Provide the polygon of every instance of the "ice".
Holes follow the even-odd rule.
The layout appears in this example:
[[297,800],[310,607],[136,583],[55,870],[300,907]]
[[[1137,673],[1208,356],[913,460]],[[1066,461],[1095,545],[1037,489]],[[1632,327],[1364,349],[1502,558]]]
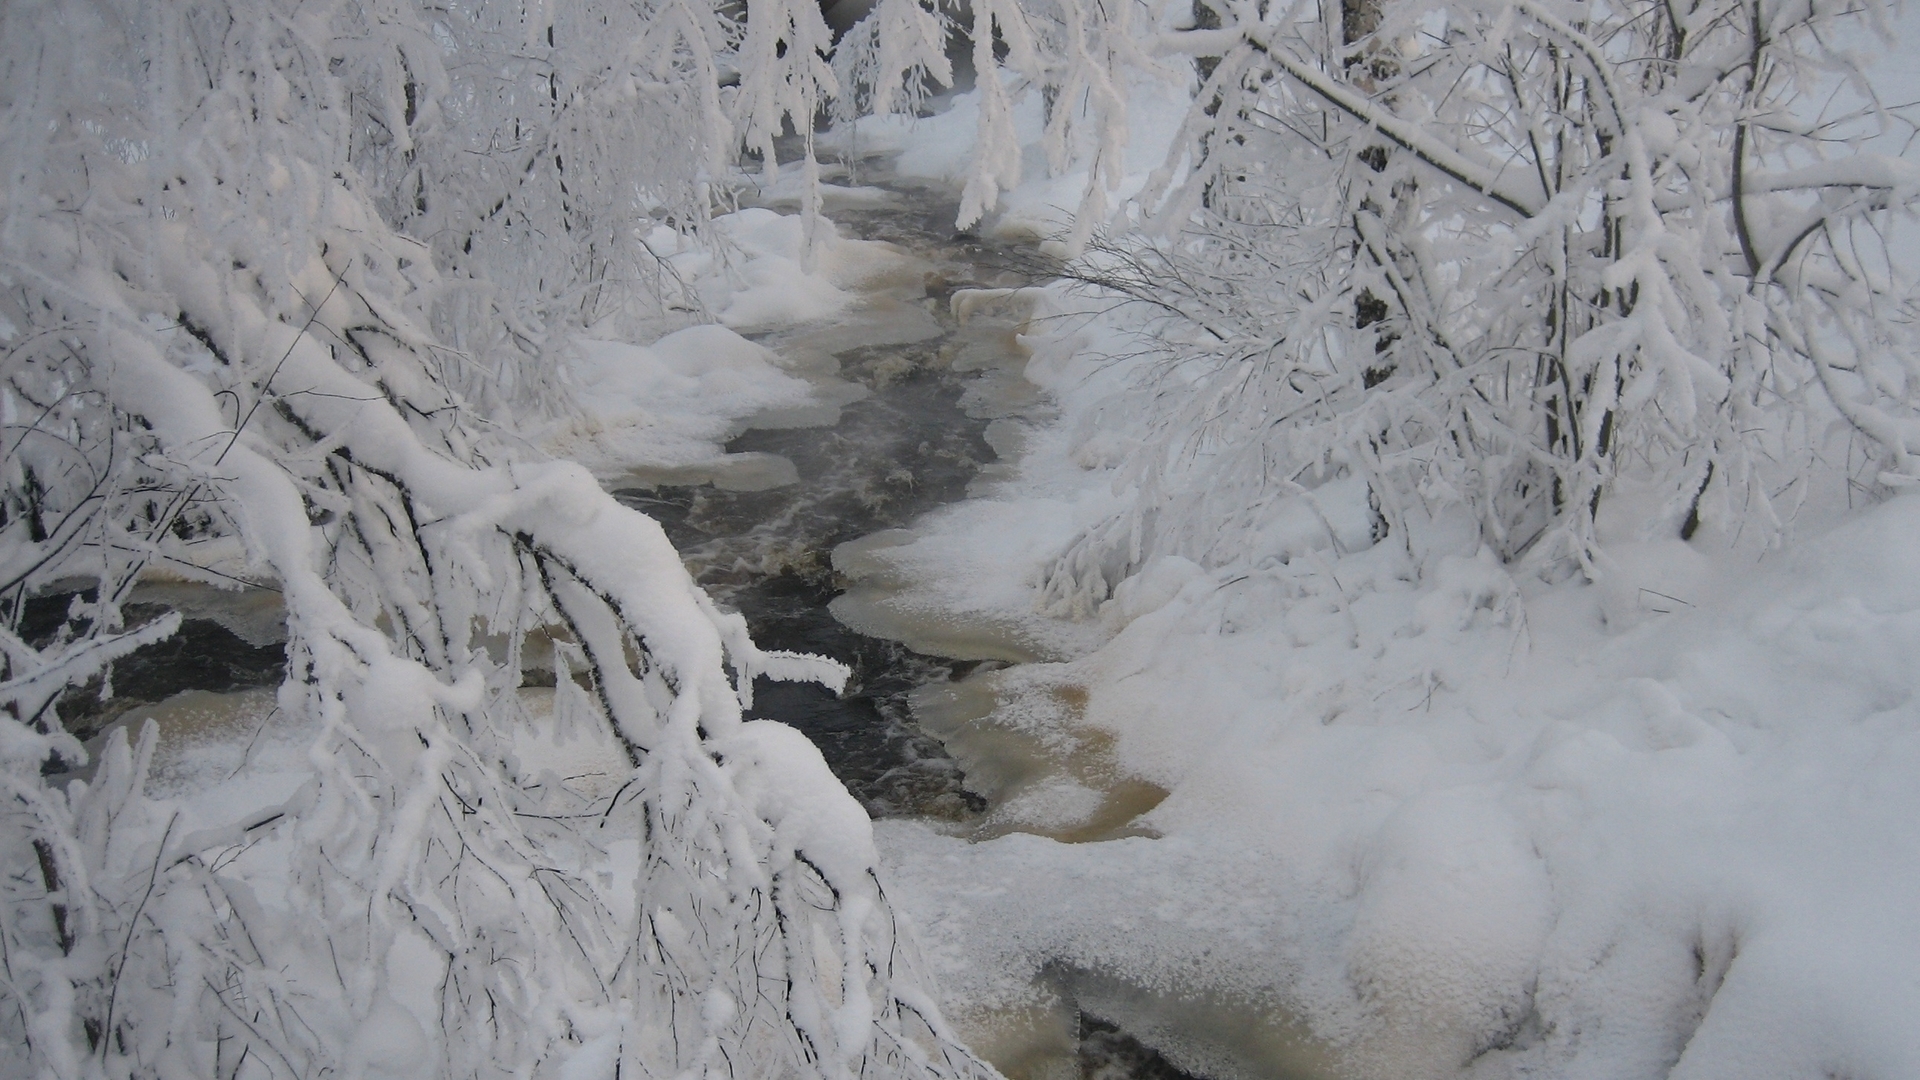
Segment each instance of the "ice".
[[[823,182],[816,189],[821,209],[829,213],[844,209],[868,209],[899,206],[902,200],[898,194],[885,188],[858,184],[847,185]],[[804,180],[799,169],[787,169],[782,171],[774,184],[759,186],[755,200],[759,206],[796,212],[803,205],[806,194]]]

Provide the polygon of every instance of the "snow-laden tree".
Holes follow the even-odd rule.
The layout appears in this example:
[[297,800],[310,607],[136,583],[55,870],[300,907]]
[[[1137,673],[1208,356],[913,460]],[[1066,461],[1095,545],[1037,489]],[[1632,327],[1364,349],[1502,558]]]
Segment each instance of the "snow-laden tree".
[[[570,329],[619,309],[664,318],[688,300],[640,243],[654,225],[699,229],[738,133],[758,147],[832,88],[813,5],[389,3],[23,0],[0,7],[0,387],[6,474],[0,538],[0,1073],[48,1077],[467,1076],[599,1076],[969,1076],[989,1072],[955,1042],[924,993],[878,877],[866,818],[797,732],[741,717],[756,676],[841,683],[845,670],[818,658],[763,652],[691,582],[657,524],[608,498],[582,468],[531,453],[513,437],[516,410],[567,408],[548,367]],[[60,694],[178,626],[176,616],[128,628],[119,608],[145,566],[215,579],[200,551],[242,544],[251,573],[286,599],[289,670],[279,707],[315,725],[308,780],[250,817],[191,832],[144,788],[154,731],[111,734],[90,780],[50,781],[47,766],[86,757],[60,720]],[[560,723],[599,725],[632,763],[620,795],[588,805],[518,773],[511,748],[539,733],[519,700],[529,633],[556,638]],[[630,913],[597,874],[615,837],[639,842]],[[25,601],[56,588],[75,596],[56,632],[24,637]],[[395,956],[426,957],[438,1000],[397,1002]]]
[[[1336,473],[1364,476],[1383,536],[1416,517],[1466,511],[1483,541],[1504,558],[1594,571],[1594,515],[1622,477],[1666,491],[1648,530],[1690,537],[1702,520],[1774,531],[1806,491],[1802,479],[1839,421],[1869,462],[1856,475],[1870,489],[1910,486],[1920,405],[1911,264],[1895,250],[1920,192],[1920,168],[1898,156],[1911,125],[1864,80],[1862,42],[1886,34],[1880,6],[1815,0],[1565,3],[1542,0],[1348,0],[1346,6],[1195,0],[1190,17],[1136,18],[1132,56],[1113,46],[1095,58],[1059,45],[1033,61],[1012,47],[1004,66],[1047,88],[1054,126],[1110,119],[1099,79],[1116,85],[1135,56],[1192,57],[1199,87],[1168,161],[1134,203],[1148,229],[1116,237],[1083,266],[1085,276],[1167,312],[1165,377],[1140,388],[1154,434],[1131,454],[1127,476],[1142,492],[1133,508],[1087,533],[1055,562],[1045,587],[1058,610],[1086,610],[1153,551],[1174,551],[1217,564],[1247,552],[1271,508]],[[1038,0],[1020,7],[1030,25],[1071,26],[1074,0]],[[1006,149],[983,129],[983,163]]]
[[698,300],[647,241],[650,227],[702,235],[711,206],[724,196],[734,152],[742,143],[771,163],[773,140],[799,116],[802,129],[835,88],[824,58],[828,34],[814,5],[657,2],[540,4],[483,2],[410,6],[396,15],[375,8],[341,15],[339,89],[353,113],[348,156],[387,222],[430,247],[436,268],[460,285],[434,300],[432,330],[473,359],[486,377],[453,384],[489,406],[551,404],[552,350],[564,348],[567,329],[588,322],[607,332],[645,332],[700,317]]

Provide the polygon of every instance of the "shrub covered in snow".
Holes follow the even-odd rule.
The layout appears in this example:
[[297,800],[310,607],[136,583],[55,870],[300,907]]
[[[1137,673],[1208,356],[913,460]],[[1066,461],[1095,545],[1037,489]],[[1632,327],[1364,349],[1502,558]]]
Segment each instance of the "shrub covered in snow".
[[[526,449],[516,423],[571,407],[554,363],[582,325],[671,325],[693,301],[645,238],[661,224],[698,236],[737,135],[765,155],[787,117],[810,118],[832,79],[814,5],[631,4],[83,3],[31,0],[1,10],[0,336],[6,482],[0,530],[0,1073],[37,1076],[974,1075],[984,1068],[954,1042],[923,992],[875,871],[868,821],[803,739],[779,725],[741,720],[756,676],[841,684],[846,670],[818,658],[762,651],[692,583],[656,523],[608,498],[585,469]],[[288,676],[278,706],[313,733],[302,771],[234,817],[207,823],[146,791],[154,730],[110,734],[88,780],[43,775],[88,756],[59,720],[59,694],[178,626],[177,616],[128,629],[120,604],[152,566],[217,583],[235,572],[280,591],[288,614]],[[520,769],[516,748],[566,736],[569,725],[593,732],[628,764],[619,791],[588,801]],[[538,729],[519,696],[533,631],[557,642],[556,728]],[[56,630],[21,630],[27,599],[58,587],[76,596]]]
[[[1081,187],[1066,252],[1109,230],[1073,271],[1100,289],[1165,316],[1143,345],[1163,358],[1113,408],[1141,418],[1122,478],[1139,496],[1064,551],[1048,573],[1047,594],[1059,610],[1087,612],[1155,552],[1220,564],[1256,546],[1307,490],[1336,477],[1363,478],[1377,536],[1406,532],[1407,519],[1461,511],[1502,561],[1525,559],[1550,574],[1594,567],[1594,515],[1620,479],[1664,491],[1643,524],[1652,533],[1689,536],[1706,520],[1772,533],[1806,494],[1800,477],[1838,447],[1863,490],[1881,493],[1913,484],[1916,421],[1913,263],[1898,256],[1920,188],[1920,170],[1898,155],[1913,126],[1900,108],[1877,100],[1864,72],[1864,41],[1886,30],[1879,4],[1717,2],[1681,9],[1654,1],[1583,7],[1468,0],[1350,0],[1340,5],[1087,6],[1071,0],[974,6],[976,36],[990,17],[1007,45],[1003,59],[981,51],[973,143],[963,223],[1023,180],[1022,141]],[[1126,161],[1159,137],[1128,81],[1173,69],[1199,83],[1156,171],[1141,176]],[[1040,131],[1021,132],[1015,113],[1038,104]]]

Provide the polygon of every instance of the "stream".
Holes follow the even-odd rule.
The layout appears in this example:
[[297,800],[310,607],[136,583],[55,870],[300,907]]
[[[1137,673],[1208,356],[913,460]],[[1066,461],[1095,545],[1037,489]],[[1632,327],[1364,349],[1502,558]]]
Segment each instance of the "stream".
[[907,524],[926,512],[965,497],[972,482],[994,468],[993,425],[1042,407],[1020,372],[1025,360],[1014,341],[1015,324],[988,317],[959,325],[948,310],[955,290],[1030,284],[1038,267],[1021,253],[953,234],[953,203],[933,193],[902,189],[884,204],[829,208],[844,235],[893,243],[923,261],[914,272],[869,292],[844,316],[829,323],[752,336],[809,377],[852,385],[859,399],[843,406],[831,427],[752,426],[725,446],[732,455],[774,456],[791,462],[798,481],[759,490],[754,477],[690,485],[659,483],[613,490],[616,497],[659,521],[697,580],[720,603],[742,613],[762,647],[826,654],[851,666],[854,678],[839,697],[813,684],[759,682],[752,715],[782,720],[801,730],[820,748],[835,773],[875,817],[918,815],[959,821],[986,809],[940,743],[913,724],[907,698],[922,685],[945,682],[975,665],[915,652],[902,644],[856,633],[834,618],[827,605],[841,590],[830,556],[840,543]]
[[[908,523],[1000,474],[1020,422],[1044,419],[1048,405],[1025,379],[1018,318],[987,311],[960,322],[950,310],[958,290],[1015,288],[1045,280],[1050,267],[1029,250],[954,232],[955,199],[947,192],[890,182],[885,196],[825,207],[844,236],[889,242],[919,260],[913,271],[870,286],[840,319],[752,336],[840,402],[831,416],[757,417],[727,444],[728,467],[687,476],[640,471],[608,485],[617,499],[659,521],[696,579],[721,605],[742,612],[760,646],[828,655],[851,666],[853,678],[841,696],[811,684],[760,682],[752,715],[786,721],[816,743],[834,773],[874,817],[929,817],[966,831],[991,810],[942,743],[917,725],[910,702],[974,672],[981,664],[917,652],[898,642],[864,635],[838,622],[827,606],[845,585],[831,565],[835,546]],[[206,733],[265,724],[284,665],[284,626],[276,594],[264,589],[235,593],[175,582],[140,585],[127,610],[132,622],[177,609],[186,617],[180,634],[116,664],[111,702],[70,698],[62,713],[83,739],[150,715],[193,752]],[[1092,1080],[1180,1080],[1185,1074],[1103,1018],[1081,1016],[1077,1075]],[[26,632],[63,614],[68,598],[53,595],[31,603]],[[1062,1080],[1073,1071],[1056,1061],[1044,1078]],[[1012,1080],[1042,1080],[1010,1062]]]

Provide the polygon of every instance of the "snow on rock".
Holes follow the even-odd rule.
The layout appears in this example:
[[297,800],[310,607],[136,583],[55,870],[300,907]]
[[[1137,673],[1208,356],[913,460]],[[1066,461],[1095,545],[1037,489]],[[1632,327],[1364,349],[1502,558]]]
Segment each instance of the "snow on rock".
[[721,325],[698,325],[672,333],[646,346],[588,338],[577,339],[567,361],[569,375],[578,388],[582,414],[546,436],[547,449],[601,471],[643,465],[656,468],[686,467],[710,462],[721,454],[720,445],[739,431],[741,421],[770,409],[803,406],[812,400],[811,384],[784,371],[774,353]]
[[710,246],[695,246],[669,229],[657,228],[647,243],[694,286],[704,304],[725,326],[745,332],[821,320],[837,315],[855,302],[855,290],[885,275],[911,271],[920,264],[887,242],[844,239],[830,220],[816,217],[810,239],[806,217],[753,207],[713,218]]
[[[712,481],[737,491],[775,487],[796,480],[791,463],[769,455],[725,455],[721,446],[760,416],[772,413],[832,415],[832,403],[770,350],[741,334],[834,318],[856,303],[859,291],[891,277],[918,274],[922,264],[889,244],[841,238],[832,222],[819,217],[810,240],[804,217],[755,207],[717,217],[703,244],[661,226],[647,240],[648,247],[690,285],[718,324],[695,325],[643,344],[585,336],[576,339],[565,359],[566,377],[575,389],[575,412],[535,436],[549,454],[579,461],[603,476],[624,474],[642,483]],[[852,201],[872,203],[871,189],[859,189]]]

